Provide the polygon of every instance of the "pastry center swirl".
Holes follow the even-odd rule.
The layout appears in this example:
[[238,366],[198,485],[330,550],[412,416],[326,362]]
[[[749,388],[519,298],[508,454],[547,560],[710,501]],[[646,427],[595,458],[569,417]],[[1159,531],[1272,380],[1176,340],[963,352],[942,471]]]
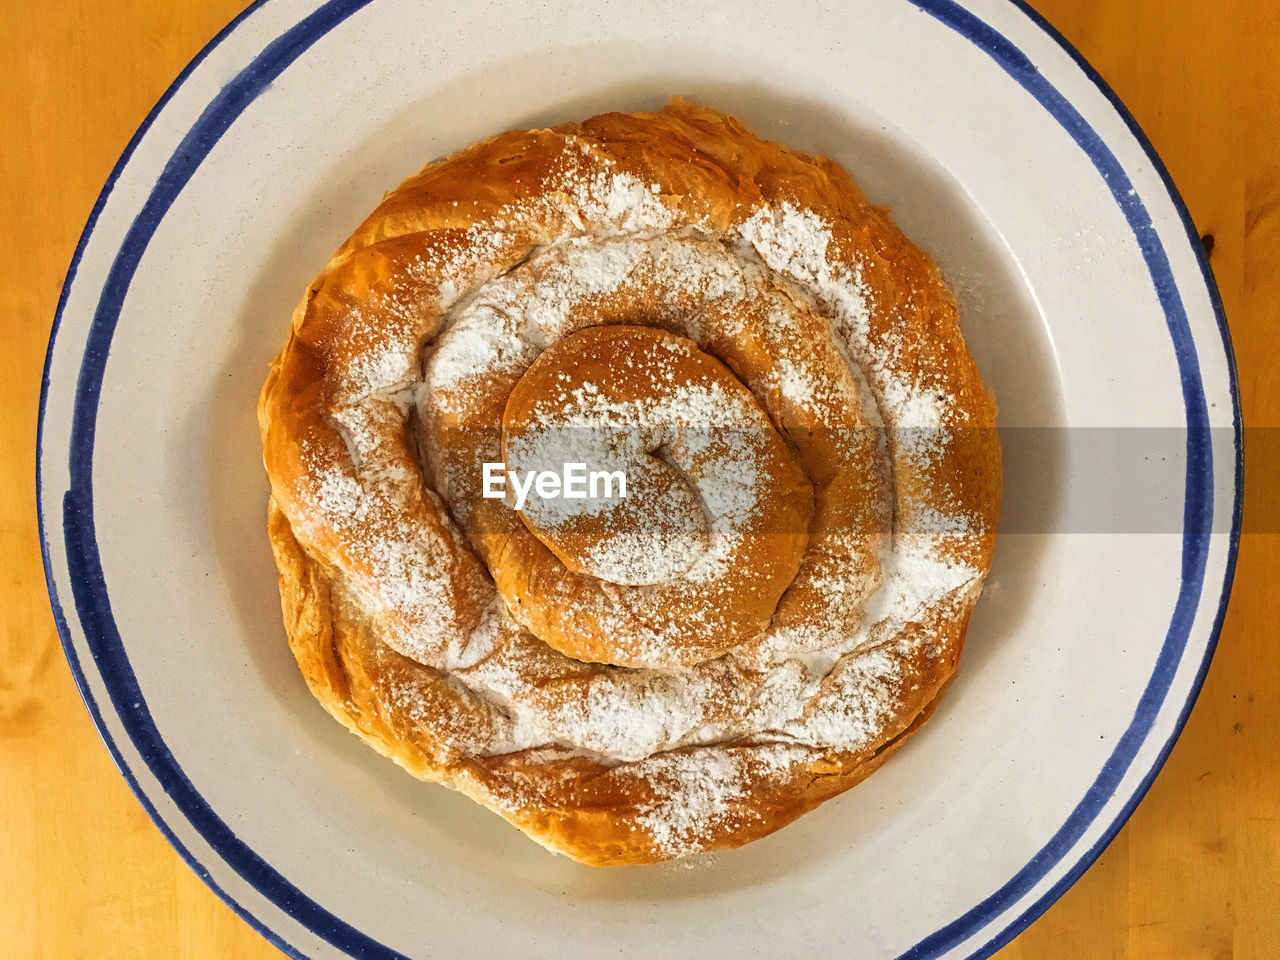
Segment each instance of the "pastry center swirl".
[[[582,664],[667,670],[692,668],[730,654],[749,656],[771,637],[849,635],[880,578],[877,554],[890,517],[891,486],[881,447],[865,416],[858,379],[832,339],[828,320],[777,277],[722,243],[661,233],[653,237],[579,238],[548,246],[462,301],[427,352],[417,406],[424,468],[467,535],[510,617],[549,649]],[[500,466],[508,480],[504,497],[481,496],[482,466]],[[598,482],[585,496],[567,497],[571,469]],[[527,485],[552,475],[545,491]]]
[[[574,575],[619,588],[603,592],[622,618],[643,599],[637,593],[664,594],[686,607],[691,622],[704,624],[719,650],[760,629],[761,623],[727,624],[717,610],[756,607],[764,624],[799,565],[805,547],[813,494],[798,462],[748,389],[727,366],[689,340],[656,328],[627,325],[587,327],[548,347],[515,383],[506,403],[502,426],[502,453],[509,476],[563,475],[576,466],[584,496],[527,496],[518,511],[523,525]],[[676,637],[649,656],[638,656],[606,641],[590,658],[633,665],[662,665],[672,659],[688,661],[698,648],[672,650]],[[767,584],[723,577],[726,561],[751,569],[756,557],[768,553],[780,575]],[[521,607],[545,607],[555,591],[531,590],[513,597]],[[551,630],[544,639],[555,646],[558,632]]]
[[585,497],[528,498],[520,510],[522,521],[569,569],[620,585],[637,586],[660,583],[683,574],[706,552],[712,530],[703,504],[715,501],[712,485],[726,464],[707,457],[705,429],[678,415],[679,402],[698,392],[727,418],[746,405],[740,394],[745,392],[730,373],[687,341],[651,329],[627,326],[590,328],[569,337],[545,351],[518,382],[507,402],[503,425],[503,453],[508,470],[553,473],[579,463],[587,479]]

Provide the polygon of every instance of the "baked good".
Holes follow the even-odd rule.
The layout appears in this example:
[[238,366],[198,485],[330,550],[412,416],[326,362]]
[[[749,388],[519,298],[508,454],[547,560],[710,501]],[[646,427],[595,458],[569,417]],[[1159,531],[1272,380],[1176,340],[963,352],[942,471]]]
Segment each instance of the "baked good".
[[[961,337],[955,304],[937,269],[835,163],[759,139],[731,117],[677,100],[658,113],[608,114],[550,129],[506,132],[428,166],[386,196],[308,288],[260,395],[259,418],[271,491],[269,521],[289,642],[312,692],[336,719],[414,775],[462,790],[549,848],[590,864],[646,863],[745,843],[770,833],[870,774],[922,725],[952,673],[993,551],[1001,478],[994,406]],[[574,462],[627,477],[629,495],[581,500],[485,496],[486,463],[524,472]]]

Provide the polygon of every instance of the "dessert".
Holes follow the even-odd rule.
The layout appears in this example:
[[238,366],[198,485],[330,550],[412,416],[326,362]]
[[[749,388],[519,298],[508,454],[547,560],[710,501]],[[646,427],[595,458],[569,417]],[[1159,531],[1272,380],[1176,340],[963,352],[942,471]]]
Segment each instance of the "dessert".
[[608,114],[550,129],[506,132],[428,166],[385,197],[306,291],[259,398],[259,418],[271,491],[269,522],[289,642],[312,692],[336,719],[414,775],[462,790],[550,849],[590,864],[648,863],[746,843],[770,833],[870,774],[921,727],[953,673],[994,546],[1001,477],[994,405],[963,342],[954,301],[931,259],[912,245],[836,163],[759,139],[731,117],[677,100],[658,113]]

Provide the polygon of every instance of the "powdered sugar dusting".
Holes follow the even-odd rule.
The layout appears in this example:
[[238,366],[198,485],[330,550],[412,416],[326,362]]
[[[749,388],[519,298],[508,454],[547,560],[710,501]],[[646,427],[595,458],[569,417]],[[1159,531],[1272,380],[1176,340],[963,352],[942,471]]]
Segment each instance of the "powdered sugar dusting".
[[[448,482],[438,498],[384,438],[402,429],[410,401],[423,423],[469,427],[497,384],[508,390],[548,347],[600,320],[588,308],[643,283],[651,309],[699,344],[738,337],[744,313],[769,305],[780,328],[815,303],[830,320],[871,424],[894,423],[895,455],[928,463],[946,447],[952,400],[901,371],[869,337],[874,304],[860,267],[832,257],[833,231],[816,213],[787,203],[761,207],[724,237],[681,220],[654,185],[608,166],[587,175],[571,172],[533,201],[504,210],[496,227],[471,229],[440,284],[420,303],[393,291],[392,314],[407,330],[421,311],[436,313],[440,329],[419,357],[392,331],[369,331],[355,315],[351,328],[368,347],[349,362],[346,403],[334,414],[351,462],[303,448],[310,485],[297,495],[312,504],[325,522],[299,531],[302,538],[332,536],[334,551],[361,560],[336,589],[386,624],[386,642],[401,653],[452,676],[485,734],[450,733],[453,742],[487,755],[549,747],[581,753],[650,785],[656,800],[637,820],[658,847],[676,856],[700,849],[708,830],[733,823],[753,785],[808,758],[811,749],[872,749],[899,714],[912,662],[929,643],[914,631],[941,605],[981,584],[981,571],[946,559],[942,539],[973,534],[964,517],[941,508],[916,511],[880,557],[882,583],[865,603],[856,629],[821,621],[778,624],[746,649],[680,669],[609,669],[565,658],[520,628],[528,612],[506,608],[483,571],[453,560],[471,554],[454,520],[471,508],[451,502]],[[670,386],[656,382],[650,398],[619,400],[597,383],[570,381],[536,431],[510,439],[505,459],[526,464],[579,462],[593,469],[628,468],[653,498],[632,503],[542,501],[528,510],[528,521],[555,534],[586,517],[604,519],[608,535],[582,551],[582,564],[607,584],[712,583],[732,565],[771,478],[760,471],[759,409],[713,383]],[[779,358],[767,390],[793,406],[817,412],[844,396],[798,353]],[[618,610],[617,630],[640,630],[654,652],[704,628],[706,612],[676,617],[629,594]],[[866,582],[816,563],[805,586],[834,607]],[[507,257],[522,230],[538,240],[523,258]],[[448,450],[427,449],[426,461],[448,465]],[[412,705],[416,692],[405,684],[394,694]]]
[[647,830],[656,846],[673,856],[682,856],[705,850],[708,830],[731,828],[734,820],[743,821],[759,816],[744,801],[761,778],[784,770],[808,756],[806,751],[787,744],[765,743],[749,751],[700,749],[671,752],[650,757],[637,766],[632,774],[648,782],[658,795],[657,799],[636,821]]
[[898,537],[893,548],[881,558],[885,582],[865,607],[865,620],[882,628],[897,629],[919,618],[934,604],[954,591],[979,580],[980,572],[965,564],[946,560],[939,551],[936,538],[928,536]]
[[741,251],[758,256],[771,268],[801,283],[831,310],[835,328],[863,375],[868,379],[881,406],[903,429],[894,435],[904,453],[923,460],[937,455],[945,441],[941,427],[950,414],[949,401],[935,390],[921,387],[912,377],[884,359],[902,349],[901,341],[873,346],[869,340],[869,292],[859,268],[832,261],[827,254],[833,238],[830,227],[814,213],[785,202],[777,207],[763,206],[741,225]]
[[707,828],[730,815],[732,802],[745,795],[747,787],[741,766],[736,756],[728,752],[704,751],[670,753],[652,758],[644,764],[645,779],[665,789],[666,796],[638,818],[638,822],[647,829],[659,847],[681,854],[696,852],[702,848],[701,840]]
[[684,528],[657,538],[647,529],[625,529],[594,545],[586,552],[585,565],[595,576],[612,583],[631,585],[660,583],[685,573],[707,549],[706,532],[690,520]]

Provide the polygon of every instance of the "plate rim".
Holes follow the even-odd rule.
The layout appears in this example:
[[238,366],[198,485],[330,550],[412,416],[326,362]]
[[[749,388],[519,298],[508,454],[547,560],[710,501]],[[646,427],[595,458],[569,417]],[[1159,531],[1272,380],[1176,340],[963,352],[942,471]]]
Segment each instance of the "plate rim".
[[[1218,287],[1191,216],[1167,169],[1144,131],[1107,83],[1072,44],[1024,0],[1006,1],[1063,50],[1107,101],[1151,163],[1183,225],[1206,290],[1222,342],[1232,409],[1233,451],[1233,487],[1232,520],[1225,558],[1222,590],[1208,634],[1205,651],[1169,735],[1126,802],[1098,838],[1055,883],[969,956],[985,958],[1018,935],[1066,891],[1093,863],[1127,821],[1151,787],[1183,729],[1196,702],[1217,645],[1233,584],[1241,530],[1243,495],[1243,442],[1239,391],[1235,355]],[[74,251],[58,301],[43,367],[36,439],[36,505],[42,561],[49,598],[63,650],[81,696],[100,735],[122,775],[156,826],[188,865],[232,910],[287,956],[302,958],[306,956],[226,891],[162,817],[123,757],[90,687],[59,599],[44,509],[45,491],[43,480],[44,429],[55,343],[80,261],[113,188],[155,120],[209,54],[269,0],[255,0],[221,29],[178,74],[135,131],[110,173],[92,209]],[[210,847],[210,852],[285,915],[331,945],[353,956],[409,958],[371,938],[310,899],[242,842],[210,808],[207,813],[250,855],[248,870],[228,860],[225,850],[211,839],[187,808],[174,799],[180,813]],[[904,0],[975,44],[1065,127],[1063,119],[1011,67],[1010,62],[1040,81],[1074,112],[1071,101],[1046,79],[1018,46],[957,0]],[[269,41],[212,99],[186,133],[187,137],[234,83],[251,74],[263,55],[290,37],[319,29],[296,49],[284,49],[280,72],[329,31],[372,0],[326,0]],[[989,927],[1008,907],[1000,901],[1003,893],[1040,858],[1047,846],[995,892],[900,955],[899,960],[918,960],[947,953]],[[1053,869],[1065,860],[1103,809],[1120,791],[1124,778],[1152,729],[1149,722],[1112,787],[1067,847],[1013,897],[1017,904]],[[83,590],[101,596],[108,620],[112,620],[100,569],[91,566],[97,577],[78,581],[73,569],[66,570],[84,631]],[[1198,574],[1200,598],[1191,606],[1186,640],[1190,639],[1196,612],[1209,609],[1212,599],[1204,596],[1209,569],[1208,549],[1211,527],[1205,527],[1205,562]],[[120,723],[155,776],[137,731],[121,715]],[[293,895],[286,902],[262,889],[260,882],[282,882]],[[1124,167],[1093,128],[1077,114],[1084,127],[1123,172]],[[100,671],[100,678],[112,701],[118,698],[112,683],[128,685],[129,676],[110,679]],[[1194,355],[1194,376],[1200,382],[1201,362],[1194,335],[1188,326],[1188,340]],[[1215,470],[1211,456],[1207,469],[1207,489],[1211,498],[1216,489]],[[1174,296],[1185,311],[1171,264],[1166,266]],[[1152,722],[1159,716],[1170,688],[1167,683],[1151,715]],[[1089,798],[1092,785],[1065,822],[1070,824]],[[76,416],[71,432],[73,475],[76,461]],[[260,93],[264,83],[232,114],[231,121]],[[84,372],[83,357],[75,407],[78,415]],[[75,507],[69,490],[63,500],[64,516]],[[70,568],[71,536],[64,530],[67,564]],[[1174,614],[1181,607],[1187,584],[1184,576]],[[1176,669],[1186,658],[1185,645],[1171,665]],[[1097,157],[1072,134],[1073,139],[1097,165]],[[86,453],[89,466],[92,462],[92,428]],[[164,179],[163,174],[143,204],[144,208]],[[188,781],[186,785],[199,803],[204,800]],[[1161,286],[1148,262],[1158,297]],[[1187,473],[1188,492],[1193,477],[1190,458]],[[1157,235],[1155,244],[1163,252],[1167,247]],[[1183,529],[1183,550],[1185,558],[1188,530]],[[168,754],[157,729],[155,741]],[[1184,412],[1190,415],[1184,383]],[[1165,650],[1173,628],[1171,624],[1161,651]],[[186,779],[179,764],[173,759],[179,777]],[[203,159],[203,154],[191,168],[192,175]],[[97,547],[91,536],[89,547],[96,553]],[[1146,213],[1146,206],[1137,198],[1138,207]],[[1215,504],[1207,503],[1210,518]],[[98,323],[96,314],[89,335]],[[92,516],[92,495],[87,506]],[[100,366],[105,369],[105,352]]]

